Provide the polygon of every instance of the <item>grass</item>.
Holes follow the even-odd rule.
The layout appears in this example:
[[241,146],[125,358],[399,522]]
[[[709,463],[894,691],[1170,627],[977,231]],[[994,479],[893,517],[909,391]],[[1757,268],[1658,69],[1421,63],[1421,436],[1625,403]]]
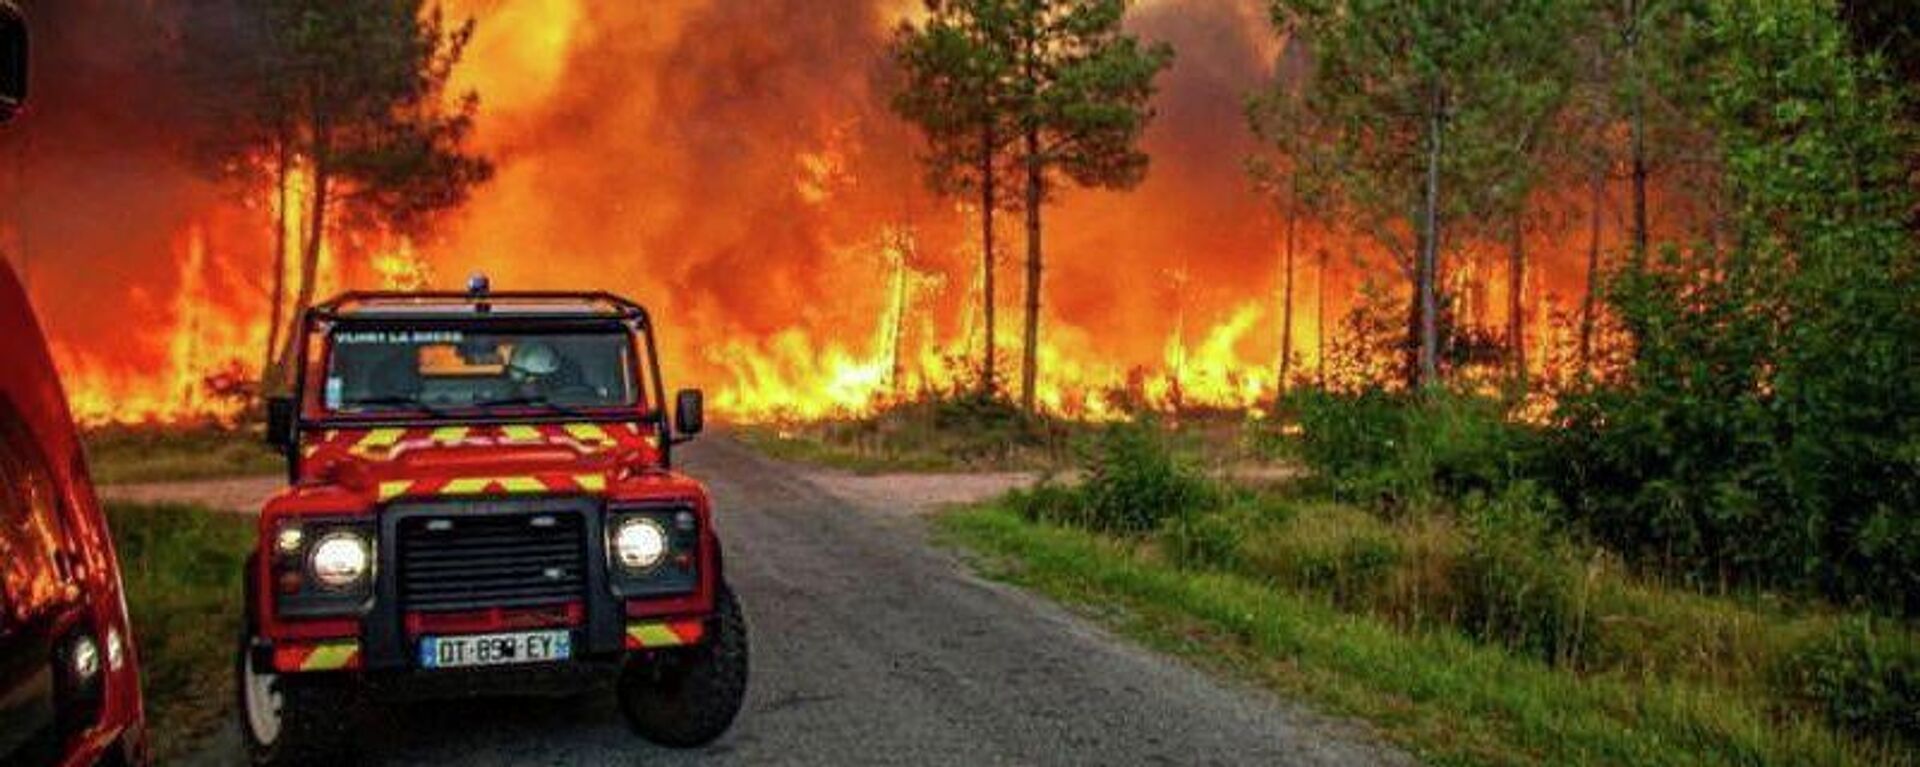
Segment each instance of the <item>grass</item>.
[[[900,472],[1017,471],[1058,472],[1078,466],[1083,446],[1105,426],[1101,423],[1025,414],[1011,403],[968,396],[903,401],[870,415],[807,421],[743,424],[731,429],[737,438],[764,453],[780,459],[865,474]],[[1198,411],[1167,417],[1164,425],[1185,448],[1213,468],[1267,460],[1246,445],[1246,417],[1241,413]]]
[[[985,554],[989,574],[1090,610],[1152,646],[1254,679],[1335,713],[1369,720],[1385,736],[1432,764],[1560,764],[1793,765],[1914,764],[1916,755],[1895,745],[1873,745],[1835,733],[1818,715],[1781,707],[1744,684],[1725,684],[1709,674],[1672,674],[1670,668],[1635,670],[1621,664],[1580,673],[1428,621],[1401,622],[1351,606],[1351,600],[1310,584],[1339,563],[1349,549],[1331,529],[1346,511],[1325,511],[1303,526],[1296,550],[1244,568],[1177,568],[1149,539],[1116,537],[1029,520],[1002,502],[946,514],[937,521],[944,538]],[[1713,615],[1739,611],[1715,599],[1712,607],[1661,599],[1646,601],[1711,624]],[[1452,545],[1432,541],[1455,533],[1420,525],[1413,540],[1436,550]],[[1393,531],[1369,523],[1357,536],[1368,541],[1392,539]],[[1649,642],[1687,640],[1649,631]]]
[[786,427],[767,425],[747,425],[733,428],[733,433],[738,439],[764,454],[781,460],[836,469],[864,475],[898,472],[951,472],[969,470],[972,466],[952,456],[922,449],[876,449],[859,442],[846,441],[830,436],[817,425]]
[[229,715],[234,698],[231,670],[233,647],[240,630],[242,598],[241,568],[254,539],[253,519],[190,506],[108,504],[107,513],[121,564],[141,670],[153,746],[160,761],[180,756],[218,728]]
[[284,470],[284,459],[265,444],[259,435],[248,429],[231,429],[220,427],[116,426],[92,430],[84,435],[93,477],[99,484],[119,484],[270,475]]

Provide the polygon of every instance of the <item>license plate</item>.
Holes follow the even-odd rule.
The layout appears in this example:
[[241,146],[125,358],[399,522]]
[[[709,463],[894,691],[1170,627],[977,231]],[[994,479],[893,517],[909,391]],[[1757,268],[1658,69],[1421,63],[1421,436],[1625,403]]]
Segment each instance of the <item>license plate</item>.
[[562,630],[476,635],[423,637],[419,645],[419,660],[422,668],[446,668],[521,664],[565,660],[571,656],[571,633]]

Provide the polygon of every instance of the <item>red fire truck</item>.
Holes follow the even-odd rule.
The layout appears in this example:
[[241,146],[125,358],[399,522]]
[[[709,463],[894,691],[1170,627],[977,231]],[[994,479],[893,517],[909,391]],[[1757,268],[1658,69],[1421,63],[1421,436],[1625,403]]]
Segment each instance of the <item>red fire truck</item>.
[[365,700],[571,689],[599,682],[616,684],[622,710],[639,735],[668,746],[702,745],[725,732],[741,706],[748,675],[746,625],[725,579],[709,496],[701,483],[673,468],[674,446],[702,430],[700,392],[680,391],[668,419],[651,317],[641,306],[605,293],[492,293],[479,278],[468,293],[355,293],[318,305],[302,321],[294,396],[269,402],[269,433],[289,461],[289,485],[262,510],[257,550],[248,564],[247,631],[238,654],[243,729],[258,763],[331,758],[354,739],[354,714]]

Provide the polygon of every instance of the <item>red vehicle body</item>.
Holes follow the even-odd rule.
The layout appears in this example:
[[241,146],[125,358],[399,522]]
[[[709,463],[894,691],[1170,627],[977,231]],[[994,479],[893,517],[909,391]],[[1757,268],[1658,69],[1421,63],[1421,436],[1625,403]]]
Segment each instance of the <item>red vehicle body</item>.
[[[289,486],[262,508],[257,551],[247,566],[249,631],[240,652],[242,718],[257,762],[297,761],[331,756],[351,735],[348,711],[361,695],[424,689],[454,694],[525,691],[529,674],[618,678],[624,712],[642,735],[669,745],[692,745],[714,739],[730,724],[745,688],[744,628],[724,581],[709,495],[700,483],[670,467],[675,434],[666,419],[650,321],[641,307],[605,294],[354,294],[320,305],[304,320],[296,397],[273,404],[269,427],[289,457]],[[600,387],[578,384],[585,406],[499,393],[533,385],[515,378],[523,355],[594,368]],[[698,392],[681,392],[676,420],[683,435],[699,431],[702,418]]]
[[0,262],[0,588],[0,764],[145,764],[147,735],[135,651],[127,615],[119,566],[54,365],[23,290],[10,268]]

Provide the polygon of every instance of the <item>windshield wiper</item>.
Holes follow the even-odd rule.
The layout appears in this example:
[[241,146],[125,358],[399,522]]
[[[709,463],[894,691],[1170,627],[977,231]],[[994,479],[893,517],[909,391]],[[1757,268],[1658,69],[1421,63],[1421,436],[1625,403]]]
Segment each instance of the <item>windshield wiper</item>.
[[542,407],[561,414],[572,416],[582,415],[583,411],[569,406],[554,402],[547,396],[516,395],[511,397],[504,397],[472,403],[472,407],[479,408],[527,406]]
[[437,418],[443,418],[447,416],[446,411],[422,401],[415,397],[393,395],[358,399],[343,404],[348,407],[361,408],[371,407],[378,408],[402,408],[419,410]]

